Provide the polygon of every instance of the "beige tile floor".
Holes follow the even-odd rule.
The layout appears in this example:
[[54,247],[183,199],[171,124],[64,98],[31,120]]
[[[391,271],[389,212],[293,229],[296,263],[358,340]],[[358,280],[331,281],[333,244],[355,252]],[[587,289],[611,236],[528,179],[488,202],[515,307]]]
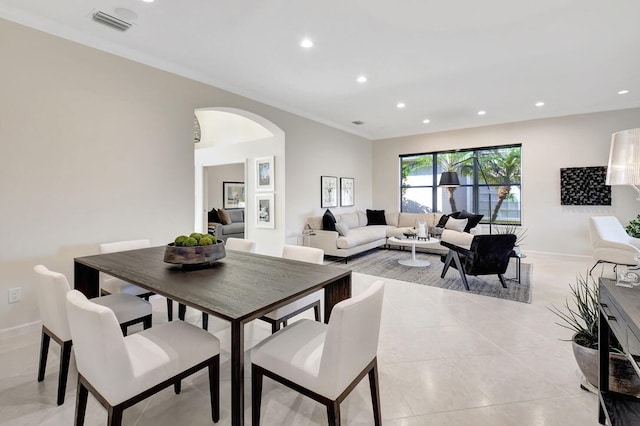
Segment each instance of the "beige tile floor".
[[[395,426],[438,425],[518,425],[597,425],[597,398],[581,389],[570,344],[558,339],[570,337],[568,333],[555,324],[556,318],[546,309],[549,304],[561,305],[568,293],[568,283],[573,282],[577,274],[586,274],[591,259],[529,254],[526,261],[533,264],[533,304],[524,304],[391,280],[387,280],[379,348],[379,367],[384,425]],[[76,372],[74,364],[71,369],[65,404],[59,407],[55,403],[59,347],[52,342],[46,379],[41,384],[36,381],[40,331],[34,331],[0,341],[0,425],[69,425],[73,423]],[[170,388],[125,411],[124,425],[211,425],[206,374],[200,373],[187,380],[180,395],[175,395]],[[262,425],[326,425],[326,413],[322,406],[265,378]],[[210,318],[210,329],[222,342],[221,398],[222,404],[220,425],[230,425],[229,328],[225,322]],[[372,418],[368,385],[365,379],[347,399],[342,408],[343,423],[350,425],[372,425]],[[246,328],[247,348],[269,335],[268,325],[257,321]],[[106,412],[90,397],[85,425],[106,424]],[[377,278],[354,273],[354,293],[361,291]],[[154,302],[154,323],[166,321],[163,298],[156,298]],[[246,421],[250,424],[250,380],[246,380]],[[198,324],[200,316],[196,311],[189,311],[187,320]]]

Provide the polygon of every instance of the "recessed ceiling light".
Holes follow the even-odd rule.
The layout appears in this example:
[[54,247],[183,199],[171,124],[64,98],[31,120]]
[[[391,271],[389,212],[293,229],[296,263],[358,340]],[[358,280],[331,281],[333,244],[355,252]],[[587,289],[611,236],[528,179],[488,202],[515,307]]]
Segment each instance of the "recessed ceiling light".
[[429,119],[425,119],[424,118],[423,123],[426,124],[430,123],[430,120]]
[[479,110],[477,114],[481,116],[486,114],[486,111],[482,110]]
[[629,92],[630,91],[625,89],[623,90],[618,91],[618,93],[619,95],[628,94]]
[[406,107],[405,103],[401,102],[400,101],[397,105],[398,110],[399,109],[402,109]]
[[310,39],[306,38],[301,41],[300,46],[307,49],[313,47],[313,43]]
[[363,75],[357,77],[357,82],[359,83],[363,83],[367,82],[367,77]]
[[142,0],[143,2],[150,3],[154,2],[154,0]]
[[541,101],[537,102],[535,104],[536,107],[541,107],[545,105],[545,103]]

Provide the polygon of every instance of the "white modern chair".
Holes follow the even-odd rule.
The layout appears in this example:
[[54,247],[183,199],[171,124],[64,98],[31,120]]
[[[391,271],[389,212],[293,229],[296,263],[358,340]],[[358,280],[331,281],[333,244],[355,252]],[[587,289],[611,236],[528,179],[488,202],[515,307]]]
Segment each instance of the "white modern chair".
[[[320,290],[275,310],[260,318],[262,320],[269,322],[272,327],[272,333],[278,331],[282,326],[286,326],[288,319],[303,312],[313,307],[316,321],[321,321],[320,303],[324,290]],[[284,245],[282,253],[282,257],[288,259],[317,264],[323,264],[324,254],[324,250],[312,247],[289,245]]]
[[[225,250],[232,250],[244,252],[255,253],[256,247],[256,242],[252,240],[229,237],[225,242]],[[208,331],[208,314],[202,312],[202,328]],[[184,320],[186,312],[186,306],[182,304],[179,304],[179,319]]]
[[73,339],[78,370],[78,384],[74,425],[83,426],[89,390],[108,411],[108,425],[121,425],[123,410],[174,384],[175,393],[180,393],[180,380],[206,367],[209,369],[209,384],[212,419],[216,423],[219,418],[219,342],[216,337],[194,326],[181,321],[166,323],[124,338],[118,328],[117,320],[112,310],[89,300],[81,293],[73,289],[66,296],[71,334]]
[[[66,277],[60,273],[51,271],[42,265],[36,265],[34,270],[39,278],[37,292],[39,310],[42,318],[42,329],[41,346],[38,375],[38,382],[44,381],[49,344],[52,337],[61,347],[58,385],[57,404],[61,405],[64,401],[71,351],[72,341],[67,314],[65,296],[71,289]],[[94,299],[95,302],[108,307],[114,311],[122,332],[126,335],[128,326],[142,321],[145,329],[151,327],[152,319],[152,308],[149,302],[134,296],[125,294],[117,294]]]
[[597,265],[601,263],[609,263],[614,264],[614,268],[618,265],[637,265],[638,261],[637,257],[640,256],[640,239],[629,236],[617,218],[613,216],[595,216],[590,218],[590,233],[592,246],[594,250],[593,256],[596,262],[589,272],[589,275]]
[[273,334],[255,346],[251,353],[252,365],[252,426],[259,426],[263,375],[291,388],[325,405],[327,409],[329,425],[340,425],[340,404],[367,374],[369,378],[373,410],[373,419],[376,426],[381,425],[381,415],[377,366],[377,352],[384,287],[383,281],[377,281],[362,294],[340,302],[333,307],[328,325],[323,323],[306,319],[298,321]]
[[[121,293],[134,295],[149,300],[149,297],[156,294],[143,288],[103,273],[100,273],[101,287],[101,294],[105,295],[112,294],[117,294]],[[130,240],[99,244],[99,253],[103,254],[126,251],[147,248],[151,247],[150,240],[144,239],[138,240]],[[173,303],[171,299],[167,299],[167,309],[168,321],[172,321],[173,317]]]

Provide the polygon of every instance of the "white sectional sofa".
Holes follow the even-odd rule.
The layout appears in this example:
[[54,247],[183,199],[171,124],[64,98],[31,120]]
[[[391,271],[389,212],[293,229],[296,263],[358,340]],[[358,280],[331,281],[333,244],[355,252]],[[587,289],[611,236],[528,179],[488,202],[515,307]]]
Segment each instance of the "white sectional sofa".
[[[441,213],[429,213],[421,214],[413,213],[385,212],[386,225],[368,225],[367,215],[362,210],[335,215],[336,221],[345,224],[348,229],[345,236],[336,231],[323,230],[323,216],[311,217],[307,219],[307,224],[313,234],[308,236],[309,246],[323,249],[326,255],[346,258],[365,251],[387,244],[387,237],[402,237],[404,232],[413,227],[417,227],[417,220],[424,221],[428,227],[436,227],[442,215]],[[438,244],[431,247],[434,251],[438,252],[446,249]],[[475,233],[475,229],[471,229],[471,233]]]

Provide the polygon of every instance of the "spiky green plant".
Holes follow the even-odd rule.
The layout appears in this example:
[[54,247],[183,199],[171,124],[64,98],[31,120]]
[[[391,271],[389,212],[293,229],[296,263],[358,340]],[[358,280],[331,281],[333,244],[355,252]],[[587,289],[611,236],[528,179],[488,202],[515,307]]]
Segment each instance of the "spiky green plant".
[[640,215],[638,215],[636,219],[631,220],[625,229],[627,233],[631,236],[636,238],[640,238]]
[[[562,310],[552,304],[548,309],[560,318],[560,322],[555,323],[560,326],[573,331],[575,334],[573,339],[577,344],[594,349],[598,349],[598,332],[599,310],[598,305],[599,287],[594,278],[588,275],[585,277],[578,275],[575,285],[569,284],[571,295],[571,302],[567,299]],[[611,349],[620,352],[621,348],[615,338],[612,338],[611,345]]]

